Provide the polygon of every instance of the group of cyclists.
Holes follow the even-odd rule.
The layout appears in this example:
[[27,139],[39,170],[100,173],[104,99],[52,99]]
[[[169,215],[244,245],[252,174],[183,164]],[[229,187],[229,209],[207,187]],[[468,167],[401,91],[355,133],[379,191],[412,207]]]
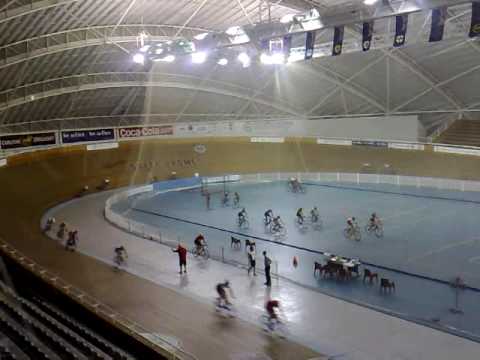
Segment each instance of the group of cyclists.
[[[314,206],[310,211],[310,222],[314,224],[319,222],[320,220],[320,215],[317,206]],[[296,213],[296,217],[298,225],[302,225],[306,222],[305,216],[303,212],[303,208],[299,208]]]
[[[226,279],[225,281],[217,284],[216,287],[217,296],[215,304],[217,312],[224,312],[231,317],[235,316],[234,315],[234,311],[233,304],[230,298],[235,298],[230,282]],[[265,302],[266,319],[267,321],[266,325],[268,330],[272,332],[275,331],[278,325],[282,324],[282,323],[279,317],[280,305],[280,300],[270,299]]]
[[[383,223],[379,216],[375,212],[371,214],[371,215],[365,227],[365,231],[369,234],[374,233],[378,237],[383,237]],[[353,239],[360,241],[361,237],[361,231],[359,226],[355,217],[349,217],[347,220],[347,226],[344,231],[344,235],[348,238]]]
[[[230,193],[226,191],[225,190],[222,200],[222,206],[225,207],[230,206]],[[239,196],[238,192],[234,192],[233,197],[233,207],[236,208],[240,206],[240,194]]]

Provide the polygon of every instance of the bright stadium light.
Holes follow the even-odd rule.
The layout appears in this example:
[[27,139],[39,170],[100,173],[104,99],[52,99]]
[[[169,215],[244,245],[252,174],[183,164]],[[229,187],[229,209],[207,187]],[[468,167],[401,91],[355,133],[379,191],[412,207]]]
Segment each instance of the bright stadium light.
[[171,62],[175,61],[175,56],[173,55],[168,55],[162,58],[156,58],[151,61],[158,62]]
[[203,63],[206,61],[207,57],[207,53],[205,52],[195,52],[191,54],[192,59],[192,63],[199,64]]
[[149,50],[151,46],[149,45],[146,45],[142,46],[139,50],[139,51],[144,53],[148,51]]
[[217,63],[218,65],[225,66],[228,64],[228,59],[224,58],[222,58],[218,60]]
[[246,68],[250,66],[251,60],[249,56],[244,52],[243,52],[239,54],[237,58],[242,64],[243,67]]
[[363,1],[365,5],[373,5],[379,1],[377,0],[365,0]]
[[263,53],[261,54],[260,59],[261,63],[267,65],[280,65],[285,63],[285,58],[284,54],[279,52],[276,52],[270,55]]
[[204,40],[208,35],[210,33],[200,33],[202,34],[198,34],[194,36],[194,39],[198,40],[201,41],[199,40]]
[[140,53],[136,53],[133,57],[133,62],[139,64],[143,65],[145,61],[145,57],[144,55]]
[[294,16],[296,15],[293,14],[286,14],[288,15],[284,15],[280,20],[281,23],[285,24],[290,23],[294,20]]

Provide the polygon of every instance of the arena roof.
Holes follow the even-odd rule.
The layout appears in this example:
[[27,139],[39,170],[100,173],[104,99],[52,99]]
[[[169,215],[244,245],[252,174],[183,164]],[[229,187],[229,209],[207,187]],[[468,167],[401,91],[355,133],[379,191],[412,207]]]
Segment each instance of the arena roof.
[[[362,45],[357,21],[345,25],[345,54],[336,57],[324,56],[279,67],[270,67],[255,63],[247,69],[207,64],[195,65],[179,62],[156,65],[149,71],[131,60],[138,47],[138,34],[143,32],[156,39],[190,38],[199,33],[224,31],[232,25],[245,25],[277,20],[286,15],[317,8],[319,12],[335,20],[376,14],[360,0],[168,0],[0,0],[0,131],[4,132],[127,124],[143,122],[146,100],[154,101],[154,115],[149,120],[158,122],[277,117],[302,117],[316,119],[326,116],[418,113],[429,132],[446,120],[460,117],[473,118],[480,109],[480,95],[476,89],[480,81],[480,42],[467,36],[470,25],[471,3],[464,1],[435,1],[440,4],[449,4],[446,25],[445,40],[432,44],[427,43],[432,12],[428,9],[410,15],[407,45],[396,49],[388,43],[395,27],[391,17],[376,20],[375,35],[378,41],[386,44],[366,52],[354,50]],[[317,33],[316,47],[329,49],[334,32],[330,27]],[[392,5],[408,1],[392,0]]]

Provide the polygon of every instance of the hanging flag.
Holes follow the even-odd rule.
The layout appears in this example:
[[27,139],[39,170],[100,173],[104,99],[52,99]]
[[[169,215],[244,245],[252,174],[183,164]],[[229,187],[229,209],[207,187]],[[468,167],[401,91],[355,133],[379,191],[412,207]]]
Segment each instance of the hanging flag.
[[433,9],[431,19],[431,30],[430,35],[429,42],[435,42],[440,41],[443,39],[445,23],[447,16],[447,10],[446,6],[441,8]]
[[287,35],[283,37],[283,51],[286,59],[288,59],[290,52],[292,40],[292,35]]
[[315,39],[315,31],[310,31],[306,33],[306,39],[305,58],[307,60],[313,58]]
[[362,40],[362,51],[366,51],[370,50],[371,44],[372,43],[373,31],[374,22],[372,20],[371,22],[367,22],[363,23]]
[[399,47],[404,45],[405,43],[407,30],[408,20],[408,14],[405,14],[401,15],[397,15],[396,18],[396,27],[394,41],[393,47]]
[[342,53],[344,34],[344,28],[345,27],[341,26],[339,27],[335,27],[334,30],[334,35],[332,52],[332,56],[336,56],[341,54]]
[[469,35],[469,37],[475,37],[480,36],[480,2],[474,2],[473,1],[472,6],[471,25]]

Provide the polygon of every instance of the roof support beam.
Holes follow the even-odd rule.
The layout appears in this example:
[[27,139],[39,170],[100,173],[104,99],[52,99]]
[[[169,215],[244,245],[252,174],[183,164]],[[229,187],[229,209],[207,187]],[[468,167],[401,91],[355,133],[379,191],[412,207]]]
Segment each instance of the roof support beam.
[[[4,111],[11,108],[42,99],[66,94],[110,88],[131,87],[156,87],[182,89],[211,93],[231,97],[237,98],[274,108],[282,112],[295,116],[301,116],[300,112],[292,107],[284,105],[274,101],[263,99],[241,92],[242,88],[235,89],[222,89],[214,86],[216,82],[212,82],[208,85],[183,82],[178,80],[174,81],[166,81],[158,79],[148,79],[145,73],[100,73],[98,74],[86,74],[55,79],[19,87],[0,93],[6,100],[0,104],[0,111]],[[49,83],[53,86],[49,90],[41,91],[35,90],[40,88]]]

